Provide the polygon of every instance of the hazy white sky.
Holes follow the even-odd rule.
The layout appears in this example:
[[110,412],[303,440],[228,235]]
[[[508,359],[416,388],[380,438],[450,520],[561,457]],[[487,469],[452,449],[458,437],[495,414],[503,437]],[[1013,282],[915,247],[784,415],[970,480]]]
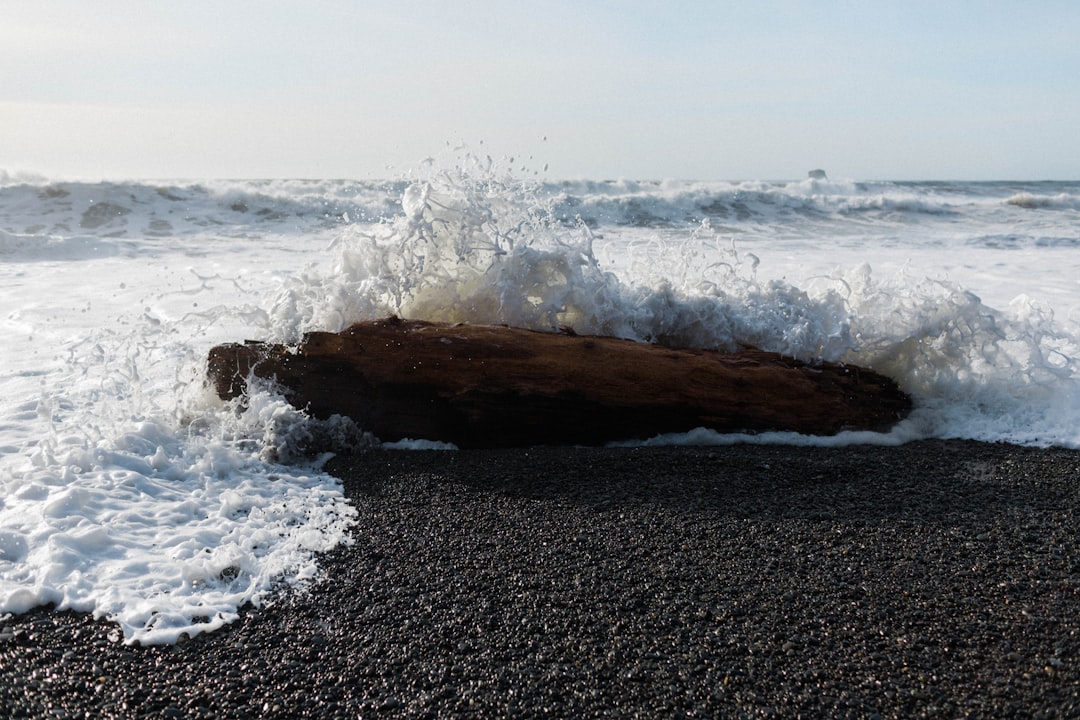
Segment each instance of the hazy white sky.
[[81,178],[396,177],[459,142],[497,157],[513,155],[548,177],[726,179],[804,177],[808,168],[824,167],[831,176],[860,179],[1080,179],[1080,2],[807,0],[722,2],[557,0],[509,1],[184,0],[6,0],[0,37],[0,169]]

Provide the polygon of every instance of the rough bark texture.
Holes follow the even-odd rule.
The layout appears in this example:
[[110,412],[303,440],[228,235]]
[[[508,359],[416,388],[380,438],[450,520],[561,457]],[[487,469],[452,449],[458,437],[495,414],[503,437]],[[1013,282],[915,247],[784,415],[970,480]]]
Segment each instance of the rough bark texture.
[[885,430],[910,411],[910,399],[889,379],[866,369],[829,363],[811,365],[755,349],[732,353],[693,349],[674,349],[611,338],[539,332],[506,327],[437,324],[393,318],[356,324],[341,333],[309,333],[298,347],[251,342],[214,347],[209,354],[209,373],[221,398],[241,396],[251,375],[280,382],[290,402],[318,417],[344,414],[386,442],[410,437],[449,441],[463,447],[506,447],[551,444],[593,444],[707,427],[721,432],[785,430],[809,434],[834,434],[842,430]]

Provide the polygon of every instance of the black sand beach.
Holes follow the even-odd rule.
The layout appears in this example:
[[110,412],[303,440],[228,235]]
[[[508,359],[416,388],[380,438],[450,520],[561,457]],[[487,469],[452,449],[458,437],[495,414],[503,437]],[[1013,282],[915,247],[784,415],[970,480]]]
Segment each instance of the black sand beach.
[[131,647],[107,640],[110,624],[78,614],[40,610],[0,621],[0,716],[65,718],[214,717],[621,717],[1080,718],[1080,452],[931,440],[897,448],[865,447],[834,449],[759,447],[428,452],[379,452],[331,461],[360,513],[354,543],[323,558],[324,577],[306,593],[287,595],[220,631],[168,647]]

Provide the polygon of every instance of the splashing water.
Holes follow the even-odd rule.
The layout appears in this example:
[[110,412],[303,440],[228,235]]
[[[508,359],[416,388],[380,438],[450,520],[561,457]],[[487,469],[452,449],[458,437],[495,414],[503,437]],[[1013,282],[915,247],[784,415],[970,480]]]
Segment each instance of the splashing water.
[[[496,323],[725,350],[754,346],[809,360],[827,359],[869,366],[894,378],[916,398],[917,410],[890,434],[849,434],[827,439],[774,434],[745,437],[696,432],[661,442],[893,443],[921,437],[959,437],[1080,447],[1079,324],[1074,277],[1078,207],[1075,187],[969,185],[955,188],[812,181],[800,183],[548,183],[519,181],[489,160],[470,156],[425,165],[407,182],[375,185],[289,182],[184,186],[58,184],[17,180],[0,197],[0,304],[7,341],[0,354],[0,613],[51,603],[111,618],[127,642],[168,642],[230,622],[244,604],[266,602],[279,584],[301,586],[318,576],[317,554],[348,540],[356,516],[336,481],[303,455],[305,444],[359,447],[375,441],[344,419],[315,424],[268,387],[256,388],[243,403],[219,401],[205,386],[203,364],[211,345],[248,338],[297,343],[308,330],[340,330],[354,322],[393,314],[432,321]],[[999,303],[980,298],[1027,278],[1031,286]],[[947,266],[975,289],[940,271]]]
[[[356,230],[339,241],[340,258],[330,277],[304,274],[282,291],[271,312],[279,341],[291,342],[313,329],[338,331],[352,323],[392,314],[427,321],[502,324],[545,331],[569,326],[579,333],[605,335],[666,344],[731,350],[750,344],[803,358],[835,359],[852,347],[847,310],[840,295],[829,290],[816,299],[778,279],[761,285],[745,275],[745,264],[734,249],[717,251],[700,276],[691,280],[692,259],[685,253],[678,283],[662,277],[651,283],[630,283],[603,269],[593,249],[594,235],[585,222],[559,220],[536,185],[499,176],[490,165],[474,159],[453,171],[439,170],[407,187],[402,200],[404,214],[379,225]],[[705,235],[717,245],[707,221],[692,232],[682,251],[700,255]],[[723,272],[704,274],[721,267]]]

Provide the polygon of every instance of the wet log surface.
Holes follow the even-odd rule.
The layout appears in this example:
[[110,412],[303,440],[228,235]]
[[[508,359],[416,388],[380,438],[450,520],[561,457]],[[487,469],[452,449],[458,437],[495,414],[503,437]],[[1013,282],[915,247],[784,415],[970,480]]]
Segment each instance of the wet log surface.
[[290,402],[321,418],[336,414],[347,416],[386,442],[410,437],[448,441],[463,447],[507,447],[554,444],[596,444],[705,427],[723,432],[792,431],[826,436],[844,430],[886,430],[910,411],[911,401],[889,378],[862,368],[831,363],[809,364],[756,349],[730,353],[696,349],[675,349],[611,338],[542,332],[498,326],[440,324],[391,318],[357,324],[339,333],[310,332],[298,347],[252,342],[214,347],[208,358],[210,376],[221,398],[242,396],[250,375],[278,381]]

